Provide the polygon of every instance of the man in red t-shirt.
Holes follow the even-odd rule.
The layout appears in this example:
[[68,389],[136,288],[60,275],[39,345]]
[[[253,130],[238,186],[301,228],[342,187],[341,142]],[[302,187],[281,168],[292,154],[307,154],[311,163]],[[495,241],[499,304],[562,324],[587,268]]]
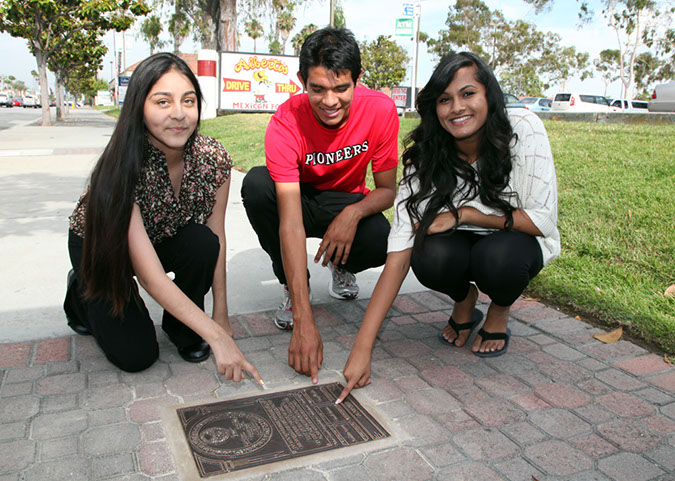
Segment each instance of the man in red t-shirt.
[[[311,311],[307,260],[306,237],[315,237],[323,239],[313,260],[331,268],[329,292],[334,297],[351,300],[359,294],[354,274],[371,267],[381,266],[385,262],[389,224],[382,212],[393,205],[395,196],[399,122],[394,102],[385,95],[357,85],[362,71],[358,45],[350,30],[326,27],[311,34],[302,45],[298,77],[307,93],[295,95],[281,105],[270,121],[265,137],[266,167],[252,168],[244,179],[241,192],[247,215],[264,249],[271,257],[275,274],[284,288],[284,299],[276,315],[275,324],[282,329],[293,329],[289,350],[289,363],[297,372],[310,376],[314,383],[318,382],[318,371],[323,360],[323,345]],[[364,185],[368,164],[372,165],[375,189],[370,191]]]

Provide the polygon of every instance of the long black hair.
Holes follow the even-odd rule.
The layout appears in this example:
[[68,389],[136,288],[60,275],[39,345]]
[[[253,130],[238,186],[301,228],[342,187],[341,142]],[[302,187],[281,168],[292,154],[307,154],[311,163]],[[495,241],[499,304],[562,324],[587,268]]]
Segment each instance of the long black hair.
[[[121,315],[134,290],[131,285],[133,272],[129,255],[128,232],[136,186],[142,168],[146,139],[146,129],[144,119],[144,107],[146,98],[154,84],[166,73],[173,70],[185,75],[192,84],[197,97],[198,115],[198,126],[201,113],[202,95],[197,79],[186,63],[177,56],[169,53],[160,53],[145,59],[137,66],[132,75],[118,121],[109,142],[91,174],[90,185],[86,198],[85,229],[81,270],[86,289],[84,295],[86,299],[104,298],[111,302],[114,315]],[[197,134],[197,127],[188,141],[192,141]]]
[[[468,187],[461,200],[469,199],[479,195],[481,202],[502,212],[506,216],[505,228],[509,230],[513,226],[512,208],[505,198],[514,195],[504,191],[508,184],[511,168],[511,153],[509,144],[514,136],[506,111],[502,90],[489,66],[477,55],[467,52],[461,52],[443,58],[416,99],[416,108],[422,118],[419,126],[411,132],[406,141],[406,148],[403,154],[404,174],[401,182],[406,182],[412,194],[404,201],[405,208],[414,224],[419,223],[415,231],[415,248],[422,247],[427,230],[441,209],[448,209],[458,221],[458,209],[453,198],[456,194],[459,179],[463,179]],[[478,155],[479,160],[477,172],[470,164],[461,158],[454,138],[441,125],[436,112],[437,100],[454,78],[459,68],[476,66],[476,80],[486,88],[488,111]],[[419,213],[419,207],[424,201],[428,202],[423,212]],[[413,189],[413,181],[419,185]]]

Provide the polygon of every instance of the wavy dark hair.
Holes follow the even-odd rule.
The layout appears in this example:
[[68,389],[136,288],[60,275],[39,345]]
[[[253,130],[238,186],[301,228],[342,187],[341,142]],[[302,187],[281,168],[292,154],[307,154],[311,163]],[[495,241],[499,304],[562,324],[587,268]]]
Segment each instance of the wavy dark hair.
[[[505,228],[509,230],[513,226],[512,208],[506,199],[515,194],[503,192],[507,186],[512,166],[510,144],[514,134],[507,116],[502,90],[489,66],[477,55],[467,52],[461,52],[443,58],[416,99],[416,108],[421,118],[420,124],[407,137],[403,156],[404,174],[401,181],[406,183],[412,193],[403,203],[414,224],[419,223],[415,231],[415,248],[421,248],[431,223],[442,209],[448,209],[458,220],[458,210],[454,200],[459,179],[464,179],[468,188],[461,200],[472,198],[478,195],[482,203],[503,212],[506,218]],[[470,164],[461,158],[454,138],[441,126],[436,112],[437,100],[454,78],[459,68],[476,66],[476,80],[486,88],[488,111],[478,155],[479,161],[477,172]],[[418,209],[425,200],[429,202],[421,214]],[[419,188],[415,190],[411,187],[414,180],[418,181]]]
[[[86,289],[83,296],[87,299],[105,298],[113,305],[113,315],[121,315],[132,294],[136,292],[132,287],[133,271],[129,255],[128,232],[136,185],[143,166],[147,135],[144,119],[144,106],[147,95],[158,80],[169,71],[174,70],[184,75],[192,83],[197,97],[198,115],[198,125],[201,117],[202,95],[197,79],[186,63],[176,55],[169,53],[159,53],[145,59],[137,66],[132,75],[118,121],[108,144],[92,171],[89,190],[86,195],[85,228],[81,269],[82,276]],[[198,134],[196,127],[188,143]]]

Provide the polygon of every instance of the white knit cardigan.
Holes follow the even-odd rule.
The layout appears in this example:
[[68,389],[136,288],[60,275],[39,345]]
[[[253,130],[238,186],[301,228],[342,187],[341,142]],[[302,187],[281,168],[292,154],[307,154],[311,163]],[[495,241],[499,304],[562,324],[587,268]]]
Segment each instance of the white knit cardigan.
[[[557,226],[557,185],[554,163],[547,134],[541,120],[533,113],[526,109],[507,109],[509,120],[517,137],[511,144],[513,165],[507,189],[518,194],[507,199],[514,208],[522,208],[542,234],[536,238],[541,248],[544,266],[560,254],[561,247],[560,236]],[[413,231],[410,218],[402,202],[411,194],[407,184],[401,183],[396,197],[393,223],[388,240],[388,252],[396,252],[411,248],[414,243]],[[486,206],[476,197],[457,206],[472,206],[487,215],[502,215],[499,211]],[[462,224],[459,229],[476,231],[481,234],[489,234],[491,230],[480,227]],[[464,187],[463,183],[458,185],[458,198]],[[419,207],[421,213],[426,205],[426,200]],[[414,179],[413,188],[417,187]]]

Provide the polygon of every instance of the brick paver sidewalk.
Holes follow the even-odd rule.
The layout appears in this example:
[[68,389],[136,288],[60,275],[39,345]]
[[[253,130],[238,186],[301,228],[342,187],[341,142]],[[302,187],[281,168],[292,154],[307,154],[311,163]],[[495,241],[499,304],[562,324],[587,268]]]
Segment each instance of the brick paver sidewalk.
[[[314,461],[304,469],[271,473],[266,480],[503,480],[520,481],[585,480],[606,481],[674,480],[675,462],[675,370],[660,357],[626,341],[605,345],[592,338],[597,329],[536,302],[517,301],[510,324],[513,335],[507,356],[482,360],[468,351],[441,344],[436,336],[448,317],[451,301],[428,291],[399,296],[378,339],[373,361],[373,383],[362,391],[411,438],[398,446],[331,461]],[[0,481],[116,480],[151,480],[172,481],[179,479],[160,418],[159,406],[259,392],[250,381],[238,384],[226,382],[216,374],[212,360],[195,366],[182,361],[162,334],[160,361],[147,371],[135,374],[122,373],[107,362],[91,338],[76,336],[0,346]],[[288,332],[281,333],[274,328],[270,312],[234,317],[233,323],[239,345],[270,387],[307,382],[287,366]],[[325,361],[321,376],[342,370],[368,301],[336,302],[314,307],[324,343]]]

